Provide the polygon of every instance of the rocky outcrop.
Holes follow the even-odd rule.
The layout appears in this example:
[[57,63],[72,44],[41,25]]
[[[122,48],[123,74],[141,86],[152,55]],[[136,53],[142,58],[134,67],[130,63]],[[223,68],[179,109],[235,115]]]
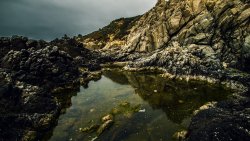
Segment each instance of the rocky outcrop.
[[15,86],[11,83],[4,80],[5,75],[3,77],[1,73],[0,86],[0,140],[7,140],[11,141],[18,140],[36,140],[40,137],[52,127],[55,123],[59,115],[60,111],[60,105],[47,89],[37,87],[37,86],[25,84],[20,82]]
[[[0,60],[0,140],[16,141],[17,140],[40,140],[49,131],[54,127],[62,109],[69,106],[71,101],[72,91],[77,92],[80,86],[79,76],[86,83],[92,79],[89,70],[96,70],[100,68],[100,60],[105,61],[106,60],[99,56],[95,58],[99,53],[90,51],[74,40],[70,38],[64,38],[45,43],[46,47],[38,47],[39,41],[27,40],[23,37],[15,37],[21,40],[15,46],[13,41],[9,41],[9,43],[1,46],[5,54]],[[79,67],[84,67],[84,71],[79,72]],[[67,90],[71,90],[70,94],[63,94]],[[61,99],[62,95],[69,99]],[[0,38],[8,40],[13,38]]]
[[60,39],[56,39],[50,42],[49,44],[52,46],[56,46],[61,50],[66,52],[71,56],[74,58],[75,63],[79,66],[87,68],[92,71],[99,70],[101,69],[100,64],[103,63],[112,61],[113,59],[109,56],[105,54],[102,54],[99,52],[85,48],[86,46],[79,42],[76,37],[72,38],[71,38],[66,35]]
[[43,40],[38,40],[40,41],[30,39],[26,37],[14,35],[15,36],[9,37],[0,37],[0,58],[4,57],[10,50],[20,51],[22,49],[27,49],[32,47],[36,49],[39,49],[44,47],[48,45],[48,43],[47,42]]
[[[133,67],[145,67],[153,65],[166,68],[168,71],[172,65],[165,65],[170,64],[183,63],[176,60],[179,58],[187,58],[182,55],[186,55],[190,57],[198,63],[205,64],[205,71],[212,68],[218,71],[224,67],[229,68],[235,68],[249,72],[249,66],[247,65],[250,61],[249,43],[250,23],[250,14],[249,1],[237,0],[164,0],[158,0],[156,6],[142,16],[136,18],[130,23],[126,34],[117,40],[111,40],[111,36],[115,36],[114,32],[109,30],[104,30],[105,33],[98,31],[84,37],[80,37],[77,39],[84,41],[84,44],[99,44],[97,48],[89,46],[91,48],[100,49],[100,48],[118,60],[122,61],[129,60],[136,62]],[[170,49],[177,46],[179,52],[189,52],[190,54],[183,53],[174,55],[178,58],[169,59],[165,57],[176,52],[170,52]],[[96,35],[97,33],[102,36],[101,43],[99,42],[99,38],[94,39],[92,35]],[[148,60],[152,59],[151,63],[141,62],[142,58]],[[194,70],[190,70],[185,72],[187,74],[190,72],[199,72],[195,66]],[[116,26],[117,31],[121,31],[124,26]],[[113,22],[107,27],[111,27],[115,23],[122,20],[118,20]],[[183,67],[186,69],[185,65],[181,66],[173,66],[174,69]],[[198,70],[204,70],[204,65],[200,65]],[[108,40],[102,40],[104,38]],[[192,64],[195,62],[189,62]],[[171,73],[176,71],[170,71]]]
[[78,69],[74,64],[73,58],[63,51],[61,51],[56,47],[51,47],[49,46],[42,49],[35,50],[34,48],[24,49],[17,51],[11,50],[1,59],[0,78],[0,118],[0,140],[37,140],[43,136],[50,129],[54,126],[60,113],[61,107],[59,101],[50,93],[53,88],[67,84],[74,83],[77,79],[79,74]]
[[3,68],[11,70],[12,79],[15,81],[21,81],[29,84],[40,85],[48,84],[50,83],[55,84],[66,83],[76,79],[78,75],[78,69],[75,65],[72,57],[65,52],[58,49],[58,47],[49,47],[43,48],[44,49],[34,50],[33,48],[27,49],[23,49],[20,51],[11,51],[2,59],[1,64]]
[[226,140],[240,140],[245,141],[249,140],[250,136],[249,132],[250,126],[250,112],[249,108],[250,106],[249,99],[234,99],[236,100],[225,101],[221,102],[214,106],[207,109],[201,111],[196,115],[193,118],[189,128],[189,132],[187,138],[188,141],[197,141]]
[[175,43],[171,45],[167,48],[152,54],[147,57],[138,59],[134,62],[130,63],[130,67],[146,67],[144,66],[160,67],[166,69],[166,71],[174,75],[203,75],[217,77],[222,71],[223,67],[219,59],[215,56],[213,51],[209,46],[203,45],[197,45],[193,44],[185,48],[180,47],[180,46],[176,41]]
[[156,49],[167,48],[174,42],[178,42],[182,48],[186,48],[193,44],[201,46],[208,46],[212,51],[215,57],[229,66],[234,67],[241,67],[242,69],[247,68],[244,64],[249,60],[248,53],[249,55],[248,46],[250,29],[249,24],[250,10],[248,1],[232,0],[228,1],[222,0],[207,0],[203,1],[199,0],[187,0],[183,1],[177,0],[171,0],[167,1],[163,0],[159,0],[155,7],[141,17],[132,28],[127,40],[125,50],[132,52],[136,51],[143,52],[150,52],[156,50]]

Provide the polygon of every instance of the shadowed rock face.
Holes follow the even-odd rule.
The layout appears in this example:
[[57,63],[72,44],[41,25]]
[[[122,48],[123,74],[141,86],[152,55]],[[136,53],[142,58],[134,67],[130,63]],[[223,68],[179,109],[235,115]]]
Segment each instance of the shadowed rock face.
[[60,106],[47,89],[39,88],[40,87],[24,84],[19,84],[20,88],[17,87],[10,83],[5,81],[2,75],[0,75],[1,78],[0,83],[0,140],[7,140],[11,141],[18,140],[37,140],[37,136],[38,137],[42,135],[41,133],[45,132],[53,126],[59,114]]
[[250,116],[250,104],[249,99],[240,99],[242,100],[237,99],[239,100],[227,101],[226,101],[218,103],[216,107],[211,108],[201,111],[193,118],[189,128],[189,134],[187,140],[192,141],[198,141],[225,140],[240,140],[245,141],[249,140],[250,134],[249,136],[250,122],[249,118]]

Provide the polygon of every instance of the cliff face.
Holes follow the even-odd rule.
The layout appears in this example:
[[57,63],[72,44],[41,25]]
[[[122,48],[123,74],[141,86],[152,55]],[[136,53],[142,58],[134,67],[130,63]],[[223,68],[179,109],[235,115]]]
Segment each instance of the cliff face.
[[247,67],[243,65],[245,61],[249,61],[250,47],[249,49],[250,41],[250,25],[249,27],[250,19],[250,8],[249,1],[231,0],[173,0],[167,1],[163,0],[159,0],[155,7],[145,14],[140,19],[131,30],[130,34],[128,36],[127,43],[125,49],[130,52],[133,51],[152,51],[161,48],[167,48],[176,41],[180,47],[185,48],[196,45],[204,47],[205,46],[210,50],[208,54],[212,54],[222,62],[229,66],[235,66]]
[[[249,68],[246,64],[250,62],[250,25],[249,27],[250,19],[250,4],[249,0],[158,0],[156,6],[139,18],[135,19],[127,32],[128,34],[119,39],[121,44],[116,44],[116,47],[120,46],[121,48],[119,52],[126,52],[132,54],[136,52],[152,53],[153,51],[157,50],[157,52],[165,52],[165,55],[170,55],[165,50],[169,48],[181,47],[177,51],[184,52],[190,52],[190,54],[183,54],[196,58],[196,62],[204,62],[204,58],[211,60],[221,67],[229,67],[240,68],[244,70],[249,70]],[[104,48],[108,49],[112,48],[112,41],[107,41]],[[157,53],[156,57],[150,56],[147,58],[155,58],[156,61],[165,56],[160,57],[162,53]],[[150,64],[157,64],[160,62],[153,62]],[[147,66],[147,63],[143,62],[143,66]]]

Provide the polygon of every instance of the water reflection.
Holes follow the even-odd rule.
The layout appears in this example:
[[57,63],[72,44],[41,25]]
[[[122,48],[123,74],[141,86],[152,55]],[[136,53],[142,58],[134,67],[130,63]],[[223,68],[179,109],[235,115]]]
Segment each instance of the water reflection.
[[154,109],[160,109],[165,112],[167,116],[172,122],[180,124],[185,118],[190,117],[194,110],[198,109],[201,106],[210,101],[219,101],[225,99],[230,93],[230,91],[226,91],[222,86],[214,85],[209,85],[204,82],[196,82],[174,81],[170,81],[163,78],[157,74],[148,74],[146,75],[142,73],[127,72],[116,70],[108,70],[104,72],[104,76],[109,78],[116,83],[123,84],[129,84],[135,89],[135,93],[139,95],[143,100],[147,101],[150,106]]
[[[61,100],[64,100],[65,108],[64,114],[61,115],[58,122],[58,126],[54,129],[52,137],[48,140],[55,141],[79,140],[89,141],[94,139],[97,141],[144,141],[167,140],[173,140],[172,136],[175,132],[186,129],[189,124],[192,112],[207,102],[212,101],[217,101],[225,99],[230,92],[219,86],[208,85],[203,83],[191,82],[169,81],[163,78],[158,74],[126,72],[113,69],[111,70],[104,71],[102,79],[96,82],[90,82],[88,88],[81,87],[79,92],[74,97],[75,93],[67,95],[62,95]],[[114,117],[114,124],[108,129],[101,134],[97,134],[96,131],[88,132],[79,132],[79,129],[103,124],[100,119],[106,114],[112,114]],[[137,112],[138,108],[143,112]]]

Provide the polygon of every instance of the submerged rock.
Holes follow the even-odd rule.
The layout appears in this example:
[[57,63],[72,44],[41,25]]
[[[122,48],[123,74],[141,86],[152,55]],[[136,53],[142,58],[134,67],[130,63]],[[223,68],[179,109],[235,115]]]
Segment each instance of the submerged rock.
[[97,130],[98,128],[99,130],[100,125],[91,125],[90,127],[80,128],[79,129],[80,132],[93,132]]
[[98,135],[102,134],[105,130],[112,126],[112,124],[115,122],[112,120],[108,120],[106,121],[98,128],[97,133]]
[[181,131],[174,133],[174,134],[172,138],[175,140],[181,141],[185,139],[186,139],[187,131]]
[[107,115],[103,117],[102,117],[101,121],[104,122],[108,121],[109,120],[113,120],[114,116],[113,118],[113,115],[109,114]]

